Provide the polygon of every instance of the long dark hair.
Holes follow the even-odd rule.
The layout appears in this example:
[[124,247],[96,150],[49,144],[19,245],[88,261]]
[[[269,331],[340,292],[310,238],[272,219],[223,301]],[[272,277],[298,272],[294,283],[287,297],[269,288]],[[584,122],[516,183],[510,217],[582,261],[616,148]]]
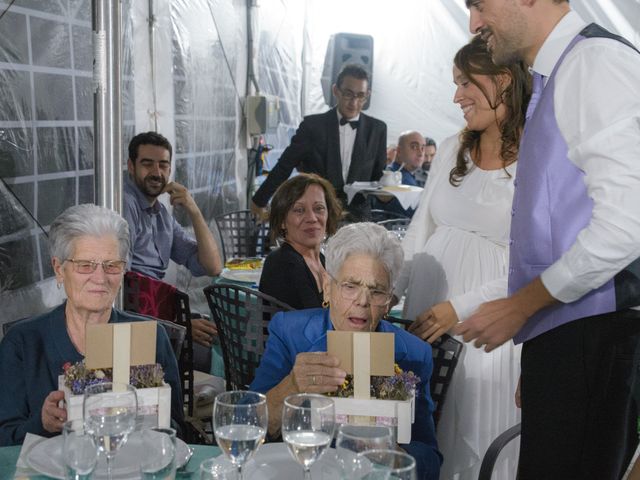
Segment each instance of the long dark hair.
[[[459,50],[455,56],[454,63],[466,78],[481,90],[495,113],[500,105],[504,104],[507,111],[504,119],[499,122],[502,143],[500,153],[504,168],[517,159],[519,144],[525,119],[526,110],[531,94],[531,76],[523,62],[505,66],[498,66],[493,63],[485,41],[477,34],[470,42]],[[465,156],[466,151],[474,152],[479,149],[482,131],[471,130],[465,127],[460,134],[460,147],[457,154],[456,166],[450,172],[449,180],[452,185],[457,186],[470,169]],[[491,99],[488,93],[476,79],[474,75],[485,75],[490,77],[496,89],[496,99]],[[512,80],[506,85],[501,85],[498,79],[498,75],[508,75]]]

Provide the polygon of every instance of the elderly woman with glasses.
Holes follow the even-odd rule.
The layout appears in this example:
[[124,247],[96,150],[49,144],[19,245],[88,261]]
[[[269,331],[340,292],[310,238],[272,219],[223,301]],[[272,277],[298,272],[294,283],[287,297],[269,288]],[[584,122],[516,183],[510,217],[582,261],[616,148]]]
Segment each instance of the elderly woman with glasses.
[[[66,411],[59,403],[64,400],[64,393],[58,390],[58,376],[63,373],[63,364],[82,361],[86,351],[85,334],[87,325],[137,321],[141,318],[113,309],[113,303],[121,284],[129,248],[129,235],[127,222],[118,214],[105,208],[87,204],[70,207],[55,219],[50,228],[49,237],[52,265],[59,288],[63,286],[67,296],[66,301],[49,312],[27,321],[20,322],[10,329],[0,344],[0,387],[5,393],[0,396],[0,446],[22,443],[27,433],[50,436],[60,432],[67,417]],[[163,368],[166,382],[170,384],[172,391],[172,418],[180,424],[183,416],[177,363],[167,336],[162,328],[158,328],[156,342],[156,360]]]
[[427,343],[381,319],[389,310],[392,288],[402,264],[403,254],[399,241],[382,227],[372,223],[359,223],[344,226],[329,240],[326,252],[327,275],[324,281],[324,308],[276,313],[269,325],[269,336],[264,354],[250,389],[266,393],[269,410],[269,433],[276,436],[280,429],[282,406],[285,396],[301,392],[324,393],[335,392],[345,379],[346,372],[341,369],[337,358],[327,353],[327,330],[391,332],[395,334],[395,362],[404,370],[411,370],[422,379],[416,390],[415,422],[412,429],[412,442],[401,446],[416,459],[419,479],[437,479],[442,458],[437,448],[432,415],[433,405],[429,392],[429,379],[433,368],[431,348]]

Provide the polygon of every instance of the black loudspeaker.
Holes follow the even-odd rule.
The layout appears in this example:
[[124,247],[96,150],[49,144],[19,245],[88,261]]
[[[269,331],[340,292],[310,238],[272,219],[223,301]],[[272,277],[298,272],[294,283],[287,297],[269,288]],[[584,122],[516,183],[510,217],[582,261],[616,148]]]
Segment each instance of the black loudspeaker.
[[[325,101],[329,106],[334,106],[336,101],[331,88],[337,77],[342,67],[346,64],[359,64],[368,72],[369,78],[369,89],[372,89],[373,55],[373,37],[369,35],[365,35],[345,33],[332,34],[329,40],[326,52],[321,80],[321,84]],[[368,109],[370,102],[370,97],[362,108],[364,110]]]

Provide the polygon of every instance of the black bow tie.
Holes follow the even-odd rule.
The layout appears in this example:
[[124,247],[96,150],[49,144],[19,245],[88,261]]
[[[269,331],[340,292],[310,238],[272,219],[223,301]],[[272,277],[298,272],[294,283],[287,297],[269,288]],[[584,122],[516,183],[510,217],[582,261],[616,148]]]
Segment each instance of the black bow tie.
[[358,127],[359,121],[357,120],[350,121],[343,117],[344,118],[341,118],[339,123],[341,127],[342,126],[346,125],[348,123],[353,128],[351,129],[355,129]]

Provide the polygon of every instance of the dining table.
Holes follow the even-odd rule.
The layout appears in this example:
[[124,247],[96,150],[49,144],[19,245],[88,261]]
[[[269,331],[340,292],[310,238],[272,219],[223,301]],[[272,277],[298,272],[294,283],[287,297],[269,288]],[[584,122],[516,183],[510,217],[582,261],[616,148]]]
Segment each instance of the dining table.
[[[0,479],[4,480],[13,479],[46,480],[53,478],[39,473],[29,466],[27,458],[31,449],[39,442],[46,440],[44,437],[29,434],[24,444],[12,446],[0,447]],[[217,446],[205,445],[188,445],[193,453],[186,465],[185,465],[177,471],[176,479],[191,479],[195,480],[199,479],[199,468],[201,463],[205,460],[210,458],[217,457],[221,454],[221,450]]]
[[417,208],[423,193],[424,189],[421,187],[400,184],[383,186],[376,182],[353,182],[355,183],[345,185],[344,190],[347,196],[348,203],[351,203],[355,195],[359,193],[365,196],[372,195],[384,198],[395,197],[399,202],[403,209],[408,210]]

